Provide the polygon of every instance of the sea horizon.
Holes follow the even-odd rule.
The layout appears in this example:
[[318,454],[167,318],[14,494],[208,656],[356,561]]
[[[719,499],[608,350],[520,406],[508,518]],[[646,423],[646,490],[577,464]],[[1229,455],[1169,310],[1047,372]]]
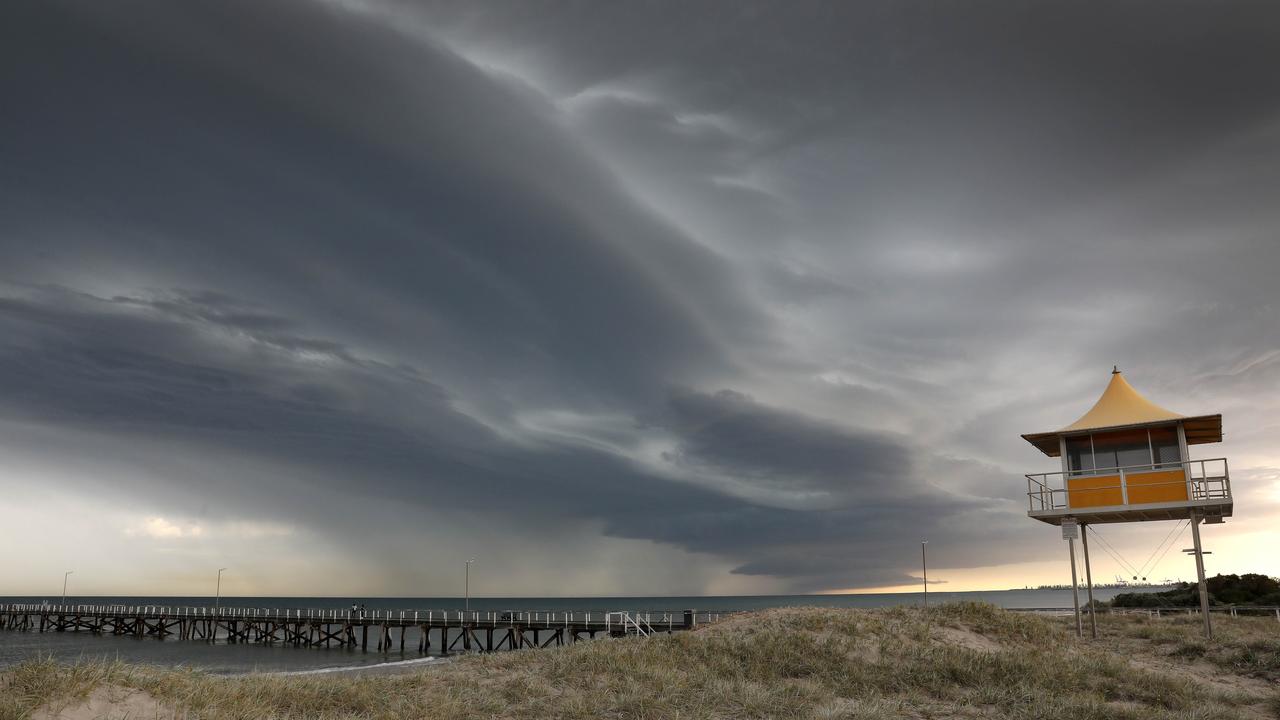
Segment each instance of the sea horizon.
[[[470,595],[471,601],[537,598],[541,600],[601,600],[643,598],[764,598],[882,596],[925,595],[922,591],[881,591],[739,594],[657,595]],[[350,600],[354,598],[375,598],[379,600],[448,600],[465,601],[465,595],[352,595],[344,594],[322,595],[236,595],[222,594],[220,599],[225,603],[231,601],[275,599]],[[92,594],[67,596],[67,603],[74,599],[86,603],[104,600],[183,600],[204,599],[213,602],[215,595],[163,594],[133,594],[127,595]],[[1069,583],[1033,586],[960,590],[928,589],[928,595],[1021,592],[1048,590],[1071,590]],[[1149,590],[1172,587],[1183,580],[1172,580],[1168,582],[1143,584],[1136,583],[1123,585],[1112,583],[1093,585],[1094,591],[1109,590]],[[28,594],[0,595],[0,603],[53,601],[62,599],[60,595]],[[1083,582],[1078,587],[1082,594],[1087,589]]]

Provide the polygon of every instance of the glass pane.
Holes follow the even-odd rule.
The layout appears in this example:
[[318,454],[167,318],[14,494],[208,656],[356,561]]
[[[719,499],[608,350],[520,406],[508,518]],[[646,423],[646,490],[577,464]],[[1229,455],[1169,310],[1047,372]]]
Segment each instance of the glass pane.
[[1151,428],[1150,435],[1155,464],[1165,466],[1171,466],[1181,461],[1180,448],[1176,428],[1167,427],[1165,428]]
[[1080,474],[1084,472],[1091,471],[1094,467],[1090,438],[1086,436],[1066,437],[1066,448],[1069,470],[1074,474]]
[[1099,469],[1151,465],[1152,461],[1147,431],[1145,430],[1125,431],[1093,435],[1095,467]]

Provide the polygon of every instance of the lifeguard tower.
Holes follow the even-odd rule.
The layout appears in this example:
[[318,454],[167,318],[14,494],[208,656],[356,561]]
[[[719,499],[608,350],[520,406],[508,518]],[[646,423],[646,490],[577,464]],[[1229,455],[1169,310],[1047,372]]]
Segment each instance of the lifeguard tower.
[[[1021,436],[1049,457],[1061,457],[1060,472],[1027,474],[1028,517],[1061,527],[1070,544],[1074,593],[1076,582],[1074,536],[1077,526],[1083,539],[1089,598],[1092,609],[1092,586],[1088,555],[1087,528],[1090,524],[1189,519],[1193,537],[1201,603],[1206,632],[1211,635],[1199,523],[1219,523],[1232,515],[1233,505],[1226,458],[1191,460],[1187,449],[1191,445],[1221,442],[1222,434],[1221,414],[1186,416],[1156,406],[1131,387],[1118,369],[1113,368],[1111,380],[1101,397],[1081,419],[1060,430]],[[1077,601],[1077,632],[1081,631]]]

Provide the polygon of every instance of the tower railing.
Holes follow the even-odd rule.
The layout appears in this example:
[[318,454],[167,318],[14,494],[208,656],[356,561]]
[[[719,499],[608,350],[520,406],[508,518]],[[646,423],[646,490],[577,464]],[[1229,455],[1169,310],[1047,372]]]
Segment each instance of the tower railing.
[[[1199,502],[1212,501],[1231,502],[1231,490],[1227,459],[1213,458],[1070,471],[1062,472],[1028,474],[1028,512],[1048,512],[1072,509],[1071,495],[1098,497],[1117,497],[1121,500],[1114,505],[1143,505],[1165,502],[1161,500],[1135,500],[1131,494],[1141,497],[1159,497],[1162,489],[1174,489],[1180,486],[1185,487],[1185,495],[1174,502]],[[1149,481],[1141,476],[1178,469],[1183,471],[1177,479]],[[1104,479],[1115,476],[1115,483],[1090,483],[1087,487],[1069,488],[1069,481],[1077,479]],[[1088,503],[1076,507],[1092,507],[1097,503]]]

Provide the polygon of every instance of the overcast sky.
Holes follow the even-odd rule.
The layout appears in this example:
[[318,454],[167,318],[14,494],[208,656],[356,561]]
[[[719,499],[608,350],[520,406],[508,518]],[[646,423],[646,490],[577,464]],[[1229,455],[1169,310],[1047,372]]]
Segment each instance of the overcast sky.
[[[1271,3],[914,2],[416,3],[376,0],[7,1],[0,17],[0,594],[55,593],[67,568],[79,593],[210,593],[219,566],[230,594],[460,595],[462,561],[475,555],[474,592],[490,595],[739,594],[891,588],[915,583],[920,539],[930,539],[932,576],[956,590],[1068,581],[1066,550],[1055,529],[1026,518],[1025,473],[1058,469],[1018,435],[1062,427],[1086,412],[1116,365],[1150,400],[1183,414],[1223,413],[1227,441],[1192,455],[1231,458],[1237,517],[1205,530],[1210,572],[1280,571],[1275,545],[1280,499],[1280,11]],[[1105,527],[1105,535],[1134,566],[1146,560],[1172,524]],[[1150,575],[1189,578],[1195,570],[1176,549]],[[1121,565],[1095,551],[1095,576],[1109,581]]]

